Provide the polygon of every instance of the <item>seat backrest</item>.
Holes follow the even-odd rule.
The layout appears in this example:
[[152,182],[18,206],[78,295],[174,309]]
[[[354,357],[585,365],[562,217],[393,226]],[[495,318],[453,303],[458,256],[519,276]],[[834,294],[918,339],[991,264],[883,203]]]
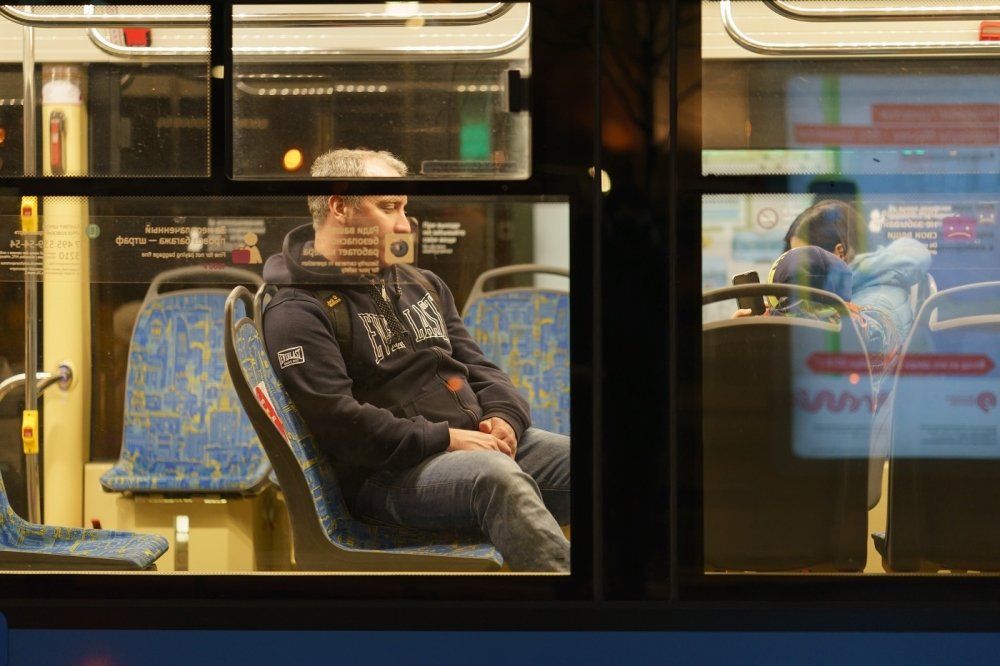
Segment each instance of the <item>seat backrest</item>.
[[[319,450],[314,439],[272,367],[259,325],[263,304],[264,285],[254,299],[244,287],[236,287],[228,297],[225,308],[225,342],[226,362],[234,379],[236,390],[270,459],[286,502],[291,523],[296,563],[301,568],[329,569],[349,566],[358,560],[353,554],[370,554],[374,551],[391,551],[402,554],[438,556],[436,561],[447,558],[481,560],[486,568],[498,568],[500,560],[492,546],[470,541],[447,540],[425,532],[369,525],[353,518],[348,510],[331,463]],[[237,314],[237,303],[242,301],[256,316],[257,321]]]
[[[227,362],[241,372],[233,372],[236,388],[273,466],[292,516],[296,553],[300,557],[306,544],[350,535],[354,526],[342,523],[342,518],[349,515],[331,466],[325,457],[319,454],[313,438],[273,369],[257,323],[249,318],[235,316],[235,303],[250,296],[235,289],[226,308],[226,346]],[[359,534],[360,539],[368,538],[368,534]]]
[[493,280],[518,274],[535,275],[549,274],[569,278],[567,269],[529,264],[490,269],[478,277],[463,308],[463,322],[488,359],[505,371],[531,407],[533,425],[552,432],[570,435],[570,309],[569,292],[564,289],[534,286],[486,290],[485,286]]
[[708,322],[703,325],[702,375],[703,389],[702,449],[704,500],[704,548],[706,567],[731,570],[864,569],[867,547],[867,478],[873,404],[870,365],[864,343],[842,300],[827,292],[785,285],[748,285],[715,290],[702,295],[705,305],[741,296],[784,295],[797,291],[837,309],[840,319],[831,321],[779,316],[757,316]]
[[945,289],[929,296],[917,317],[899,360],[892,404],[892,438],[889,467],[885,566],[892,571],[951,569],[1000,571],[1000,410],[998,404],[1000,381],[1000,282],[986,282]]
[[[129,351],[125,395],[123,440],[120,458],[100,480],[107,490],[132,493],[245,495],[256,493],[267,484],[268,460],[234,390],[223,356],[223,311],[232,283],[259,284],[261,278],[252,272],[234,269],[207,271],[200,267],[162,272],[151,284],[135,321]],[[182,284],[181,288],[168,290],[170,284]]]

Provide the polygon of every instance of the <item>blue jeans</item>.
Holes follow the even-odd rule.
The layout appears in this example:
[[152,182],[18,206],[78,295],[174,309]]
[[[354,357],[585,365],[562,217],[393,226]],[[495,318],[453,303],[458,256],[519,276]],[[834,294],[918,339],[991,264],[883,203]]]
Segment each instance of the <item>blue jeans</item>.
[[570,437],[530,427],[519,440],[515,460],[497,451],[468,451],[446,452],[429,457],[414,467],[400,471],[382,470],[365,481],[355,498],[353,512],[361,520],[402,525],[426,530],[481,530],[500,552],[512,570],[569,572],[571,547],[559,526],[570,524]]

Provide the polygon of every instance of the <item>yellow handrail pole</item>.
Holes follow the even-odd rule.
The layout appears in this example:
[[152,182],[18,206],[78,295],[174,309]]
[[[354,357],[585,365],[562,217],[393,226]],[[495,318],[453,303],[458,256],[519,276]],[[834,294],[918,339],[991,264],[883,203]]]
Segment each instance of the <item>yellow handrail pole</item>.
[[[24,245],[25,265],[25,376],[35,378],[37,371],[37,293],[39,244],[41,240],[38,227],[38,197],[24,196],[21,202],[20,220],[21,240]],[[28,520],[36,523],[41,521],[41,506],[38,458],[39,454],[38,435],[37,383],[29,380],[25,382],[25,405],[22,415],[21,435],[25,464]]]
[[[45,523],[83,526],[83,472],[88,453],[90,426],[90,290],[89,247],[84,233],[89,217],[88,200],[82,197],[45,197],[43,201],[43,278],[44,282],[43,321],[44,367],[54,367],[67,360],[78,369],[75,390],[53,393],[45,399],[43,472],[44,483],[43,502]],[[44,65],[42,72],[42,98],[43,176],[86,176],[88,148],[84,69],[73,65]]]

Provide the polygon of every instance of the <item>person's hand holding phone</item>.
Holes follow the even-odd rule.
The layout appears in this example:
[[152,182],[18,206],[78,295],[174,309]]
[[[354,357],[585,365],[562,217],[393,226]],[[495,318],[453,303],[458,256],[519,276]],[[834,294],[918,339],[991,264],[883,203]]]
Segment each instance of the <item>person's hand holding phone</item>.
[[[737,298],[738,309],[731,317],[736,318],[750,316],[758,316],[765,313],[765,305],[763,296],[743,296]],[[732,285],[751,284],[759,284],[759,274],[755,271],[747,271],[747,272],[732,276]]]

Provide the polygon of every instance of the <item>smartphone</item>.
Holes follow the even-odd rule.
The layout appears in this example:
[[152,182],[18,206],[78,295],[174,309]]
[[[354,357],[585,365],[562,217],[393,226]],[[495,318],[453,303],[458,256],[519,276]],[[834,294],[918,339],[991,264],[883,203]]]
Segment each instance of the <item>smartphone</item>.
[[[762,296],[745,296],[737,298],[738,308],[743,309],[750,309],[754,315],[762,315],[765,311],[765,304]],[[758,273],[755,271],[750,271],[743,273],[732,276],[732,285],[751,284],[756,284],[760,282]]]

